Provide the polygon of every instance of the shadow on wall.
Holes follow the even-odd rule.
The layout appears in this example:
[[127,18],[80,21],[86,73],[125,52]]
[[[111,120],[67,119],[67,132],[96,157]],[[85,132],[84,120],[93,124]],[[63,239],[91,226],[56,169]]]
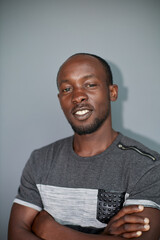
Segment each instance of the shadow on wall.
[[123,84],[123,78],[122,74],[120,70],[114,63],[110,62],[109,61],[109,65],[110,65],[112,70],[114,83],[118,85],[119,89],[119,93],[118,100],[115,105],[113,102],[112,105],[112,120],[114,129],[121,132],[125,135],[134,139],[140,142],[145,145],[151,149],[155,150],[155,151],[159,152],[160,146],[157,142],[139,134],[135,133],[128,129],[125,129],[123,126],[123,102],[127,100],[128,96],[128,90]]

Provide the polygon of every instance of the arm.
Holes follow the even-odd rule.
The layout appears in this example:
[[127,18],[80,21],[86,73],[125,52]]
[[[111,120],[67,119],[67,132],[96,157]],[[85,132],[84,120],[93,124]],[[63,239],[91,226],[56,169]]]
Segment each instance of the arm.
[[41,240],[37,236],[32,233],[31,226],[35,217],[36,217],[38,213],[39,212],[31,208],[27,207],[14,203],[12,207],[9,224],[8,235],[8,240]]
[[140,240],[149,240],[153,239],[155,240],[159,240],[160,236],[160,210],[153,208],[146,207],[142,213],[138,213],[138,215],[145,217],[147,217],[150,221],[150,230],[146,232],[143,233],[141,237],[137,238]]
[[[44,211],[43,210],[35,220],[32,227],[33,232],[34,232],[40,237],[45,240],[89,240],[111,240],[114,238],[112,237],[107,237],[106,239],[106,235],[96,235],[83,233],[72,229],[65,226],[61,225],[54,220],[47,212]],[[116,240],[121,240],[124,238],[119,237],[116,237]]]
[[[143,212],[139,213],[136,213],[136,216],[144,217],[144,219],[147,218],[149,219],[149,223],[150,227],[149,226],[149,231],[144,231],[138,239],[141,240],[152,240],[150,239],[158,240],[160,237],[160,230],[159,226],[160,220],[160,211],[157,209],[152,208],[148,208],[146,207]],[[128,238],[128,236],[131,234],[127,232],[131,231],[129,229],[131,226],[133,229],[133,231],[135,227],[136,229],[136,225],[122,224],[121,222],[123,222],[123,217],[122,219],[120,216],[119,221],[115,220],[112,225],[112,232],[114,229],[118,230],[119,235],[120,234],[125,230],[125,232],[123,235],[123,237]],[[127,223],[128,219],[127,221],[128,216],[126,215],[124,218],[124,219]],[[134,216],[135,216],[135,214],[131,215]],[[131,239],[135,239],[137,238],[133,238]],[[118,214],[117,215],[118,217]],[[141,229],[140,230],[141,232]]]
[[[136,232],[139,231],[143,232],[148,230],[144,228],[145,223],[143,219],[146,219],[147,213],[142,215],[138,213],[136,213],[137,217],[130,213],[140,212],[143,210],[137,210],[136,211],[135,206],[129,206],[124,208],[113,218],[113,219],[112,223],[109,223],[107,228],[104,231],[102,235],[98,235],[86,234],[79,232],[73,230],[61,225],[54,221],[54,220],[49,214],[44,211],[41,212],[37,217],[34,222],[32,228],[35,233],[39,236],[46,240],[57,240],[64,239],[68,240],[72,239],[77,240],[88,240],[92,239],[103,240],[103,239],[108,240],[116,240],[125,239],[123,237],[136,239],[139,235],[136,235]],[[139,239],[143,239],[148,240],[153,239],[149,236],[155,237],[153,236],[158,237],[158,233],[156,233],[158,228],[158,223],[157,226],[156,227],[154,223],[152,231],[150,231],[149,235],[143,234],[141,238],[138,238]],[[129,233],[127,232],[133,232],[135,238]],[[156,217],[155,222],[158,220],[155,214],[153,218]],[[119,236],[121,235],[121,236],[125,233],[126,234],[122,237]],[[156,209],[156,213],[160,212]],[[155,239],[153,240],[158,240],[158,238],[153,238]],[[143,211],[146,212],[146,209]],[[128,224],[131,223],[133,224]]]
[[139,215],[138,213],[139,213],[143,212],[144,208],[142,205],[132,205],[134,206],[130,206],[124,207],[113,217],[112,218],[105,229],[104,228],[104,233],[111,235],[117,236],[119,235],[125,238],[131,238],[138,237],[142,235],[142,232],[148,231],[150,229],[149,220],[148,218]]

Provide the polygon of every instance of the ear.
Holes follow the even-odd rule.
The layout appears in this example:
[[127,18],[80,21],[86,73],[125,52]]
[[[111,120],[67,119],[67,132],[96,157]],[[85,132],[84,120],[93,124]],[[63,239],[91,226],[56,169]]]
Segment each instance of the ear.
[[118,85],[114,84],[112,85],[110,85],[109,88],[110,97],[110,101],[116,101],[118,97]]

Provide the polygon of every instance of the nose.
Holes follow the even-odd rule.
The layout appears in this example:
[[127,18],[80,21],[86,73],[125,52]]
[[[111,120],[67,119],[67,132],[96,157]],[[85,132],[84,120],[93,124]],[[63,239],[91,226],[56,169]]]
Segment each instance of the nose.
[[80,103],[84,101],[87,101],[88,99],[88,97],[86,93],[85,94],[85,90],[84,92],[81,88],[81,90],[75,90],[73,91],[72,100],[73,103]]

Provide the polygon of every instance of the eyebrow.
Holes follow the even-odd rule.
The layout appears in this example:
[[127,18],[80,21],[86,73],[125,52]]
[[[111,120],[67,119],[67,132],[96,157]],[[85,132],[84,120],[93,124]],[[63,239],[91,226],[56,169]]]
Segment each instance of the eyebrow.
[[65,79],[60,81],[59,86],[61,86],[61,84],[69,82],[69,80]]
[[[97,77],[93,74],[88,74],[90,75],[86,75],[83,77],[82,78],[86,80],[90,78],[94,78]],[[62,79],[59,84],[59,88],[63,83],[68,83],[70,81],[66,79]]]
[[91,78],[93,78],[97,77],[93,74],[90,74],[83,77],[85,79]]

